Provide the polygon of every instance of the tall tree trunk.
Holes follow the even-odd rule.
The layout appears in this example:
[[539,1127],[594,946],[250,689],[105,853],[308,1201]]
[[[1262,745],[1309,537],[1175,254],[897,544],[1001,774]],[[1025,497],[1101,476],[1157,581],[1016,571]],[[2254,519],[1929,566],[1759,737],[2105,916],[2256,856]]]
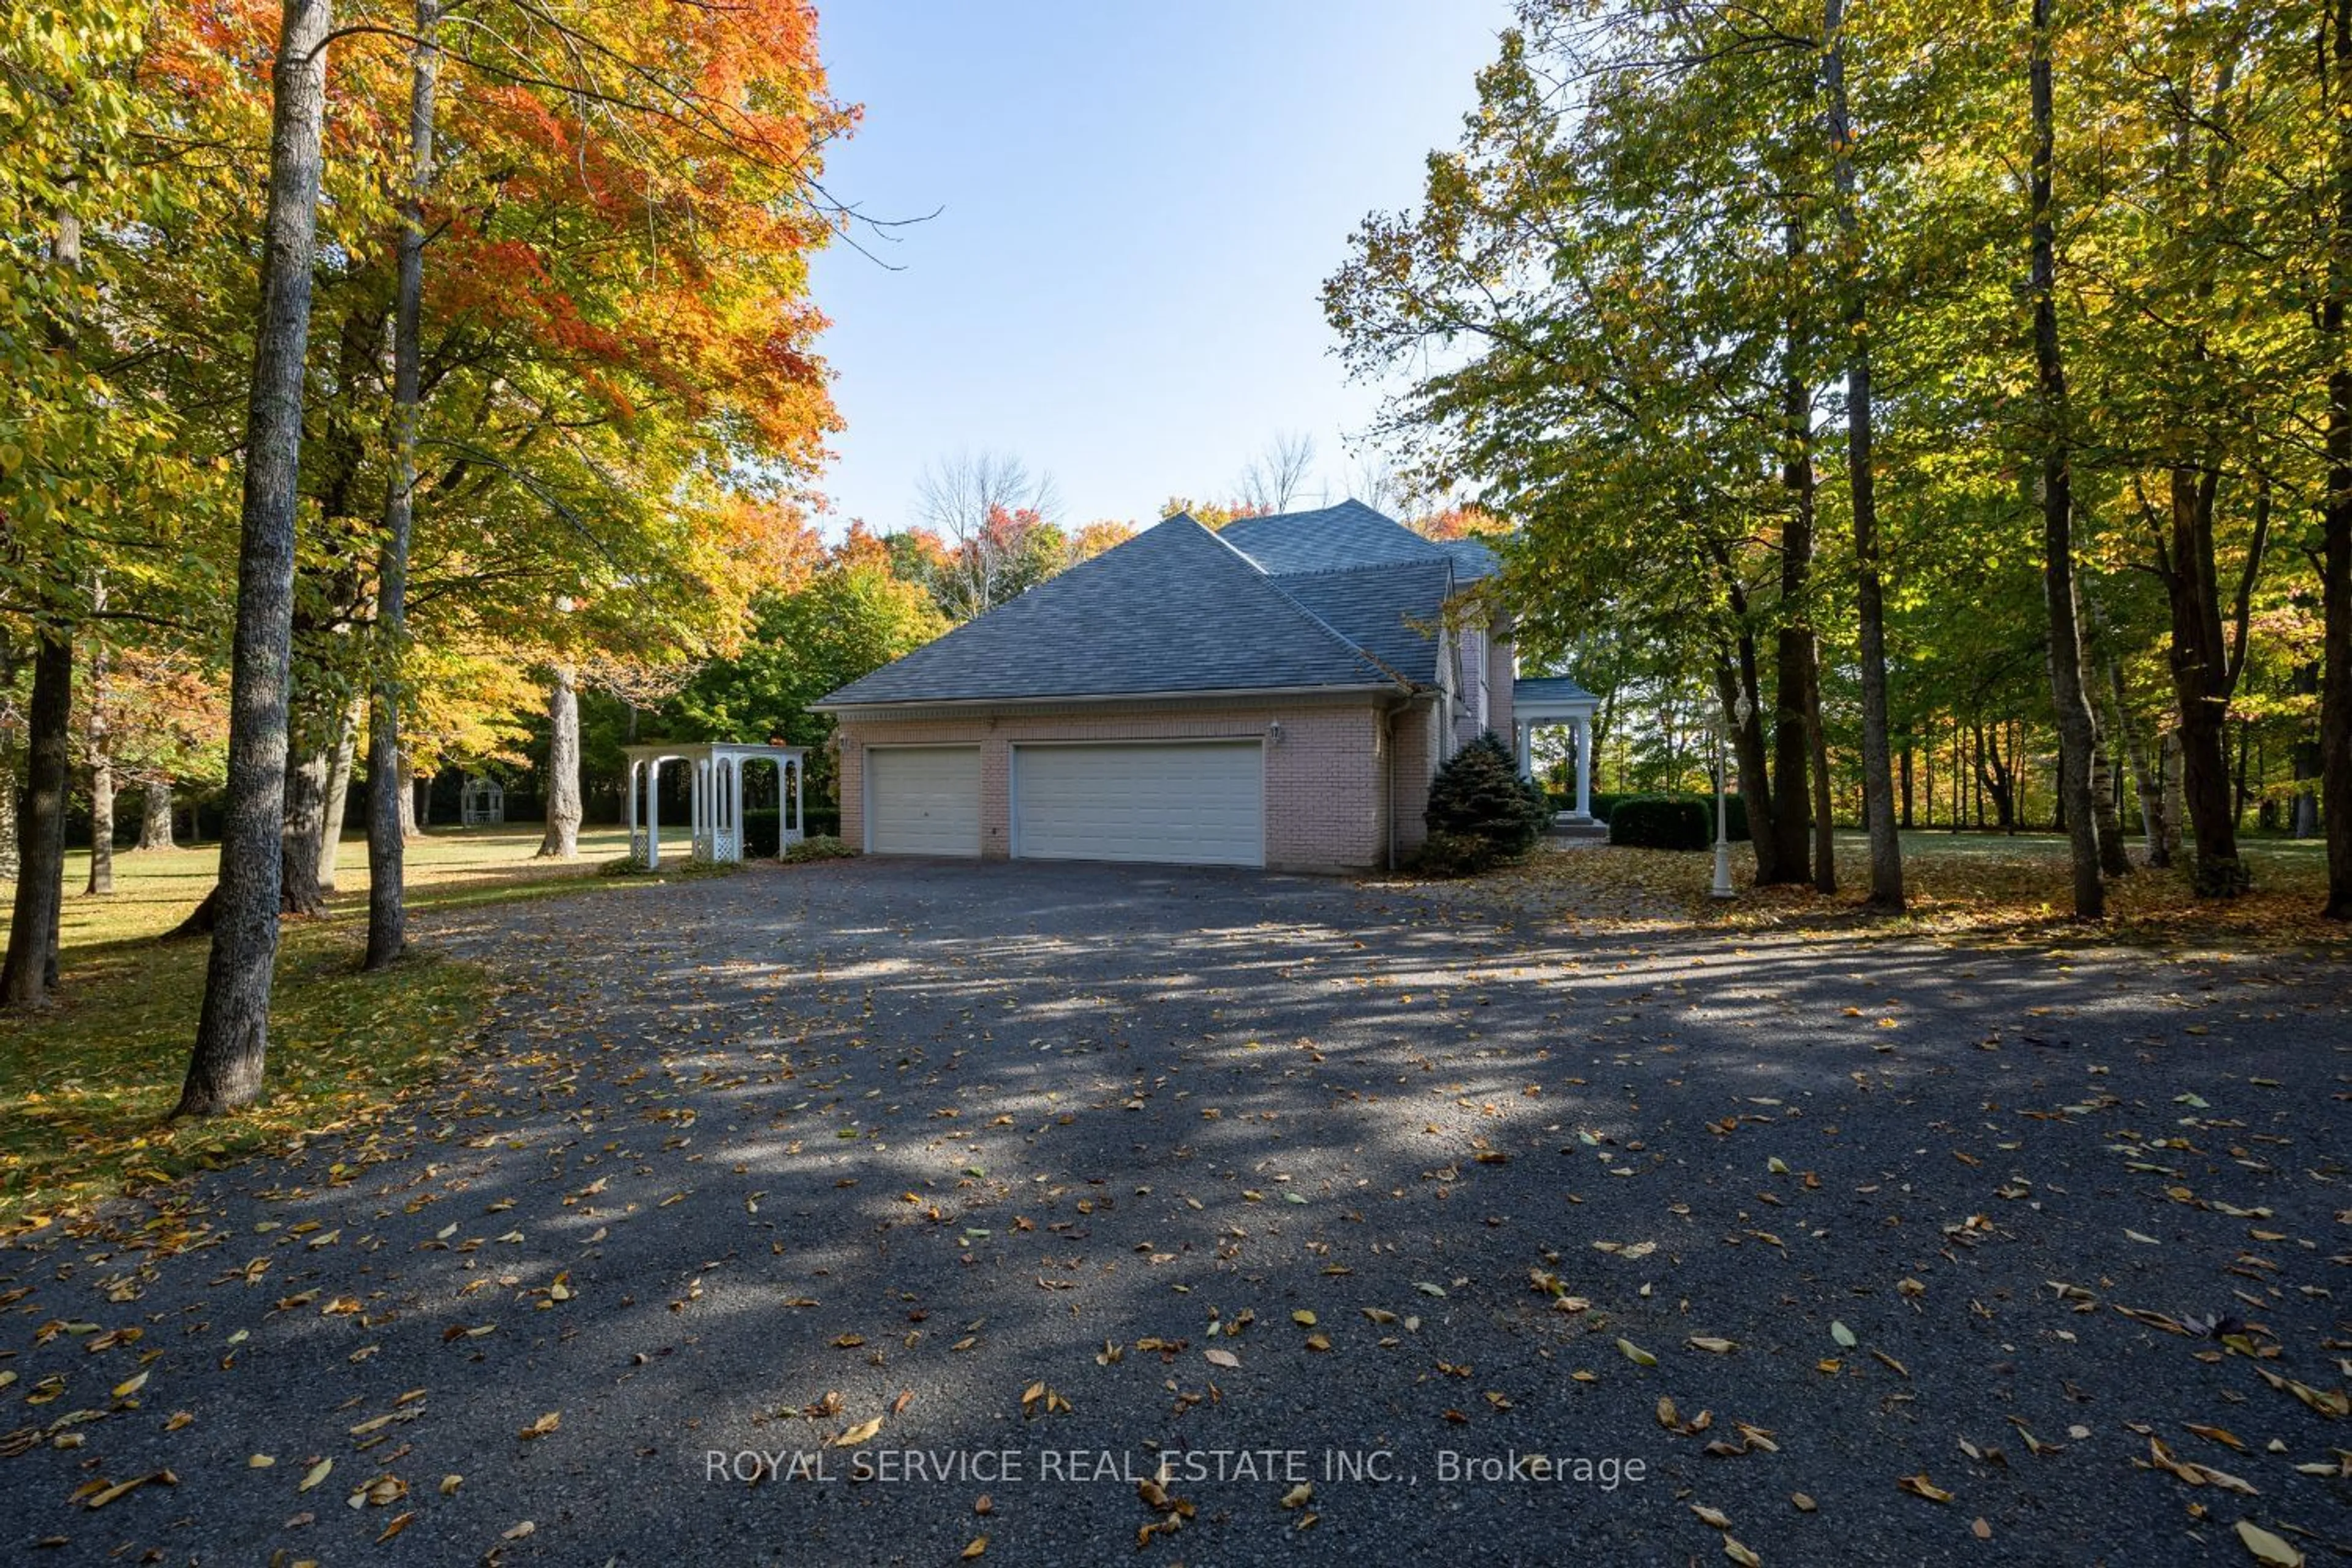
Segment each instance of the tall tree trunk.
[[[1780,627],[1777,635],[1771,796],[1775,810],[1769,823],[1751,817],[1751,834],[1759,838],[1769,831],[1776,841],[1774,880],[1795,882],[1804,879],[1808,852],[1810,738],[1818,726],[1813,664],[1816,653],[1808,600],[1813,554],[1816,503],[1812,437],[1813,395],[1808,371],[1810,330],[1804,310],[1792,309],[1784,321],[1782,393],[1783,485],[1789,499],[1780,539]],[[1792,212],[1784,222],[1784,248],[1793,282],[1805,257],[1808,239],[1801,216]]]
[[142,787],[142,809],[140,836],[136,847],[139,852],[174,849],[173,800],[170,785],[165,783],[151,783]]
[[116,822],[116,789],[111,761],[101,752],[92,761],[89,791],[91,826],[91,858],[84,893],[90,895],[106,895],[114,892],[113,843]]
[[2192,881],[2199,895],[2233,897],[2247,886],[2246,869],[2237,852],[2227,752],[2227,716],[2232,681],[2216,577],[2211,525],[2220,478],[2217,472],[2183,464],[2170,472],[2170,542],[2161,564],[2170,611],[2169,664],[2176,699],[2183,761],[2183,790],[2193,842]]
[[1813,887],[1823,895],[1834,894],[1838,889],[1834,847],[1832,790],[1821,705],[1818,644],[1809,646],[1805,698],[1806,738],[1811,764],[1812,796],[1812,854]]
[[1882,910],[1899,911],[1906,903],[1898,825],[1894,803],[1884,603],[1874,469],[1872,362],[1867,306],[1859,268],[1863,245],[1852,129],[1844,72],[1843,0],[1823,0],[1823,76],[1839,218],[1847,252],[1842,269],[1847,349],[1847,445],[1852,520],[1855,553],[1862,721],[1863,812],[1869,839],[1871,869],[1870,905]]
[[2033,144],[2030,179],[2031,274],[2036,365],[2043,442],[2040,485],[2043,529],[2043,570],[2049,638],[2049,666],[2061,753],[2061,799],[2071,843],[2074,913],[2079,919],[2103,919],[2105,900],[2093,797],[2096,734],[2084,682],[2073,544],[2072,441],[2054,296],[2053,45],[2048,0],[2032,0],[2029,77]]
[[550,691],[550,740],[547,776],[545,834],[537,853],[540,858],[575,858],[578,853],[578,834],[583,816],[581,785],[581,753],[576,669],[566,664],[555,666]]
[[2169,866],[2169,857],[2163,826],[2164,795],[2158,765],[2152,762],[2147,739],[2137,734],[2132,726],[2124,679],[2119,663],[2111,659],[2107,665],[2115,728],[2132,772],[2134,792],[2138,795],[2147,864],[2154,869]]
[[328,37],[332,0],[285,0],[274,72],[271,160],[261,266],[261,299],[248,416],[236,623],[231,659],[231,708],[217,923],[210,951],[202,1013],[176,1115],[210,1115],[247,1106],[260,1092],[268,1042],[268,1014],[278,936],[282,816],[288,754],[288,713],[299,451],[320,174]]
[[416,40],[412,56],[408,183],[402,205],[397,254],[392,469],[387,487],[384,537],[379,559],[379,676],[373,693],[370,747],[369,826],[371,888],[365,968],[374,970],[394,963],[405,949],[404,827],[401,821],[400,707],[406,638],[405,601],[421,385],[421,297],[425,236],[424,202],[433,181],[439,0],[416,0]]
[[[400,752],[396,765],[401,835],[404,842],[416,840],[423,836],[417,815],[417,799],[425,782],[417,778],[408,753],[404,748]],[[374,831],[371,823],[371,835]]]
[[2352,921],[2352,345],[2347,342],[2346,314],[2352,302],[2352,0],[2332,0],[2330,17],[2334,142],[2331,149],[2333,208],[2326,288],[2321,314],[2321,347],[2329,370],[2325,444],[2327,484],[2323,513],[2321,564],[2323,621],[2321,744],[2321,814],[2326,846],[2327,888],[2325,912],[2329,918]]
[[21,867],[20,850],[21,826],[19,787],[15,758],[9,756],[0,767],[0,878],[17,879]]
[[2108,751],[2095,731],[2092,754],[2093,778],[2093,813],[2102,872],[2110,878],[2128,875],[2132,868],[2126,848]]
[[280,913],[308,917],[324,913],[325,898],[320,876],[320,854],[331,752],[324,746],[310,746],[296,754],[285,775],[281,826]]
[[357,731],[362,718],[362,706],[355,702],[346,710],[330,763],[320,824],[318,856],[318,882],[323,893],[334,892],[340,850],[348,808],[349,791],[355,761]]
[[1742,635],[1739,664],[1720,657],[1717,661],[1717,696],[1722,708],[1722,721],[1730,737],[1732,763],[1737,770],[1732,790],[1739,796],[1749,825],[1750,846],[1757,861],[1759,880],[1777,870],[1773,846],[1767,842],[1773,805],[1766,777],[1767,752],[1755,695],[1754,638]]
[[26,714],[27,745],[26,794],[19,821],[18,869],[5,964],[0,963],[0,1005],[11,1008],[39,1006],[47,1002],[56,978],[55,932],[61,905],[66,819],[71,773],[70,735],[73,654],[69,631],[44,627],[40,631]]
[[[2306,730],[2294,742],[2291,751],[2291,763],[2295,789],[2290,808],[2289,831],[2296,839],[2309,839],[2319,836],[2317,783],[2323,772],[2322,754],[2315,730]],[[2316,662],[2307,662],[2297,667],[2290,679],[2290,689],[2298,696],[2317,697],[2319,690],[2319,669]]]
[[[89,788],[91,851],[84,894],[93,896],[112,894],[114,888],[113,846],[116,798],[111,735],[106,692],[107,657],[103,646],[93,647],[89,662],[89,711],[85,739],[90,773]],[[94,612],[104,608],[105,586],[102,576],[93,583],[91,605]]]

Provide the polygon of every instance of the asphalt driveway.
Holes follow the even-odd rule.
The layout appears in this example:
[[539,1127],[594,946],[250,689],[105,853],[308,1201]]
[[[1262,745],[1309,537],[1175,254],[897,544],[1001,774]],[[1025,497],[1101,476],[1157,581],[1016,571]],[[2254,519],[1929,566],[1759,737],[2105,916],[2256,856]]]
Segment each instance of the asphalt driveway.
[[513,977],[469,1072],[378,1133],[208,1178],[175,1211],[1,1248],[0,1552],[52,1562],[696,1563],[1691,1562],[2146,1564],[2252,1561],[2241,1519],[2322,1563],[2352,1554],[2346,1357],[2352,1352],[2352,976],[2283,960],[1971,950],[1847,937],[1597,945],[1476,910],[1325,880],[1139,868],[855,860],[478,910],[433,933]]

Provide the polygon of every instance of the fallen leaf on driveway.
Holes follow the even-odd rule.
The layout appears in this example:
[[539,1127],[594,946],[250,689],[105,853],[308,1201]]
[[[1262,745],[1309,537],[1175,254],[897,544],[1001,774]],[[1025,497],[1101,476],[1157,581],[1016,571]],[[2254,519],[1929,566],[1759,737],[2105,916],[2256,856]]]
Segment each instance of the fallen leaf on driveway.
[[2235,1526],[2237,1534],[2253,1558],[2267,1568],[2303,1568],[2305,1559],[2300,1551],[2278,1536],[2242,1519]]

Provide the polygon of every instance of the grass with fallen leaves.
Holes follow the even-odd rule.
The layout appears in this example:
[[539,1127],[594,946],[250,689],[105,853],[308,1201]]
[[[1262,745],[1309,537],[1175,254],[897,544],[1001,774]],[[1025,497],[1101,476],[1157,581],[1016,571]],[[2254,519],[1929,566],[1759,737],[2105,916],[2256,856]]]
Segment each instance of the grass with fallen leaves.
[[1908,909],[1892,920],[1867,911],[1867,843],[1858,832],[1837,836],[1838,894],[1822,896],[1808,886],[1757,888],[1750,847],[1732,846],[1736,900],[1711,899],[1712,854],[1623,848],[1591,841],[1549,840],[1527,860],[1477,879],[1454,882],[1398,879],[1432,897],[1491,901],[1590,931],[1871,930],[1874,931],[2028,941],[2095,934],[2104,941],[2146,945],[2231,949],[2342,948],[2352,942],[2352,929],[2320,917],[2326,885],[2324,847],[2319,841],[2246,840],[2240,846],[2254,877],[2254,890],[2236,900],[2200,900],[2180,870],[2138,869],[2108,884],[2108,920],[2095,928],[2072,920],[2067,842],[2062,837],[1913,831],[1903,835]]
[[[362,974],[367,881],[364,844],[342,845],[337,892],[325,917],[285,923],[273,997],[268,1084],[262,1104],[238,1117],[176,1123],[163,1120],[175,1102],[201,1004],[207,941],[161,941],[203,897],[215,877],[217,847],[117,855],[115,893],[83,896],[87,856],[70,856],[60,934],[60,991],[53,1005],[30,1014],[0,1015],[0,1235],[187,1172],[368,1121],[455,1057],[476,1030],[490,984],[480,966],[424,951],[383,973]],[[541,831],[537,827],[435,833],[407,849],[408,906],[416,913],[593,886],[593,868],[626,844],[619,829],[583,834],[581,858],[569,863],[533,859]]]

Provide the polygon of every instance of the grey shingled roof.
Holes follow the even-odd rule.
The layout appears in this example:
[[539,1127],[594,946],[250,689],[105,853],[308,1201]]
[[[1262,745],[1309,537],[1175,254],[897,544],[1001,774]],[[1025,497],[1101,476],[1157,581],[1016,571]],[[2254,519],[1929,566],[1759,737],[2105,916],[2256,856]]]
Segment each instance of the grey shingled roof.
[[1499,574],[1502,563],[1490,547],[1474,537],[1442,542],[1440,547],[1454,559],[1456,581],[1465,584]]
[[1441,558],[1330,572],[1286,575],[1276,580],[1281,590],[1396,673],[1420,685],[1433,685],[1437,679],[1437,640],[1434,630],[1454,581],[1450,563]]
[[1222,531],[1221,537],[1273,575],[1339,570],[1375,564],[1448,558],[1446,551],[1360,501],[1350,500],[1320,510],[1234,520]]
[[1517,678],[1513,682],[1515,701],[1598,701],[1598,697],[1570,677],[1553,677]]
[[1372,658],[1286,595],[1250,561],[1188,516],[1178,515],[1038,585],[899,659],[826,696],[815,707],[1050,699],[1320,687],[1361,688],[1394,683]]

